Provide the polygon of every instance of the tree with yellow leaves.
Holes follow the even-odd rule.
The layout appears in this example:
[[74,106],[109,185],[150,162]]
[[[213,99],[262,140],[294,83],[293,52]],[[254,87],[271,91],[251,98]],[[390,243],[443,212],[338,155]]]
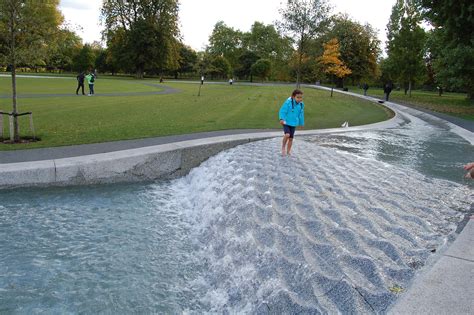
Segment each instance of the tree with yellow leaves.
[[[328,42],[324,45],[324,54],[320,57],[319,62],[323,67],[325,73],[330,74],[333,79],[335,75],[336,77],[342,78],[352,73],[352,71],[338,58],[340,57],[339,44],[337,38],[333,38]],[[333,85],[331,88],[331,98],[333,95]]]

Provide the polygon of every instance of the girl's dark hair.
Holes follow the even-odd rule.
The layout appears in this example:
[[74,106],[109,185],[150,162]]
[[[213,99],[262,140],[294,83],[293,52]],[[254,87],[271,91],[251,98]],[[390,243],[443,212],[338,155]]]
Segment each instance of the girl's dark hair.
[[303,95],[303,92],[301,90],[297,89],[295,89],[292,93],[292,97],[294,97],[299,94]]

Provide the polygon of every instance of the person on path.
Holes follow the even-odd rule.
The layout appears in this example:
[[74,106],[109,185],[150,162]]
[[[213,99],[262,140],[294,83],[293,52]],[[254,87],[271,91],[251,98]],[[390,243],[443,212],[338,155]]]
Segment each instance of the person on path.
[[88,96],[90,96],[94,95],[94,91],[95,75],[91,72],[84,77],[87,79],[89,87],[89,92]]
[[303,93],[300,89],[295,89],[292,93],[291,97],[286,100],[281,107],[279,113],[279,117],[280,123],[283,127],[284,135],[282,142],[282,156],[291,155],[291,150],[293,142],[296,127],[300,126],[302,129],[304,125],[304,112]]
[[80,88],[82,88],[82,95],[85,95],[84,88],[84,84],[85,74],[86,73],[82,72],[78,74],[76,78],[78,83],[78,85],[76,91],[76,95],[80,95],[78,93]]
[[205,84],[204,83],[204,77],[202,74],[201,79],[201,85]]
[[385,101],[389,101],[389,96],[392,90],[392,88],[391,84],[386,84],[384,88],[385,97]]
[[363,84],[364,96],[367,96],[367,90],[369,89],[369,85],[366,83]]

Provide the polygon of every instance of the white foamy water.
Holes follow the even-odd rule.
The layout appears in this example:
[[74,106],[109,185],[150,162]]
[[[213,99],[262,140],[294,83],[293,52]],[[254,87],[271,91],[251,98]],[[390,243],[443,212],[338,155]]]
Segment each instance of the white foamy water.
[[273,139],[241,145],[212,157],[181,179],[149,184],[116,185],[0,191],[0,313],[30,314],[39,313],[161,313],[165,314],[240,313],[259,314],[384,313],[397,296],[393,289],[407,287],[416,275],[439,257],[439,253],[454,238],[457,225],[470,210],[473,198],[472,183],[463,181],[462,165],[473,157],[474,148],[442,123],[407,116],[405,123],[396,128],[296,138],[292,157],[280,157],[281,139]]
[[183,308],[190,312],[310,313],[319,312],[384,312],[397,296],[389,288],[407,286],[417,270],[423,267],[433,253],[441,249],[469,207],[470,189],[457,183],[427,177],[415,171],[403,169],[381,162],[323,147],[304,141],[296,141],[292,157],[279,157],[280,138],[243,145],[219,154],[206,161],[187,176],[172,183],[184,219],[193,227],[190,236],[199,266],[197,276],[188,283],[195,297]]

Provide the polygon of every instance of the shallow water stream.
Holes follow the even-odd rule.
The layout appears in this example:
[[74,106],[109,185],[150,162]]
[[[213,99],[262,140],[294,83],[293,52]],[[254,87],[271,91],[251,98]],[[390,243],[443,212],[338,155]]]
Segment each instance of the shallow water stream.
[[279,155],[280,139],[272,139],[239,146],[216,155],[191,171],[188,176],[172,181],[140,184],[0,191],[0,313],[227,313],[325,313],[330,312],[383,313],[397,297],[395,288],[405,288],[419,270],[433,259],[454,236],[453,232],[470,208],[473,195],[471,183],[462,179],[462,165],[474,156],[474,147],[452,132],[443,123],[407,116],[400,127],[385,130],[350,132],[330,135],[296,138],[293,155],[285,158]]

